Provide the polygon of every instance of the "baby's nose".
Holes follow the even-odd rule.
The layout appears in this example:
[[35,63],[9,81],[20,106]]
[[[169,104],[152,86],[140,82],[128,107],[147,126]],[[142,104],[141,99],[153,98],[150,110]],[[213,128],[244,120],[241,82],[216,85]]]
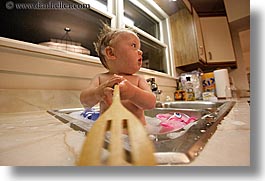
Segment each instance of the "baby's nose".
[[143,53],[139,48],[138,53],[140,55],[144,54]]

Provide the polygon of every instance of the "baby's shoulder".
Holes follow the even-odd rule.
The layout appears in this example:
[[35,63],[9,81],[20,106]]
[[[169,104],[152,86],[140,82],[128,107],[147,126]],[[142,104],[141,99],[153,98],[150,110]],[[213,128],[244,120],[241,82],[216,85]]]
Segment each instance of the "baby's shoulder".
[[102,73],[97,75],[97,79],[98,79],[100,83],[104,82],[112,77],[110,74],[106,73]]
[[130,76],[125,78],[135,85],[140,86],[138,85],[142,84],[143,80],[144,82],[145,80],[142,76],[138,75],[130,75]]
[[138,82],[141,78],[141,76],[137,75],[131,75],[127,76],[123,76],[128,80],[133,81],[136,82],[134,81]]
[[94,76],[91,80],[91,83],[90,84],[94,86],[96,86],[100,85],[100,84],[108,79],[106,76],[106,74],[105,76],[103,72],[102,74],[98,74]]
[[139,82],[141,81],[145,81],[145,78],[143,76],[139,75],[135,75],[135,79]]

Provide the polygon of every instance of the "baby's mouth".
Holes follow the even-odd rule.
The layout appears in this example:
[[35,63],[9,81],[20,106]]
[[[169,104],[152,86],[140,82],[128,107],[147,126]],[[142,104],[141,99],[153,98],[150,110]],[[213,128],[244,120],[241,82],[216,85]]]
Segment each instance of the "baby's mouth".
[[142,64],[142,58],[138,59],[139,66],[140,65]]

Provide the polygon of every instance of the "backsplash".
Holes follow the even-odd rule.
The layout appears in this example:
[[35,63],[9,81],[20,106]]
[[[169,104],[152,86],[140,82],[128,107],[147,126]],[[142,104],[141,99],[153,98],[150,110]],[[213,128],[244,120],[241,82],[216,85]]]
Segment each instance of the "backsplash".
[[[4,38],[0,38],[0,59],[1,63],[0,74],[1,78],[0,87],[0,112],[22,112],[66,108],[82,107],[79,100],[80,91],[88,86],[92,77],[101,72],[106,72],[97,57],[88,56],[54,51],[42,46],[8,39]],[[141,69],[138,74],[142,76],[146,79],[154,77],[162,93],[159,100],[164,101],[169,97],[173,100],[173,96],[176,89],[176,79],[164,73],[154,71],[147,69]]]
[[4,113],[25,112],[56,109],[69,108],[74,108],[83,107],[80,103],[79,98],[80,91],[75,91],[53,90],[32,90],[12,89],[1,89],[0,92],[0,113]]

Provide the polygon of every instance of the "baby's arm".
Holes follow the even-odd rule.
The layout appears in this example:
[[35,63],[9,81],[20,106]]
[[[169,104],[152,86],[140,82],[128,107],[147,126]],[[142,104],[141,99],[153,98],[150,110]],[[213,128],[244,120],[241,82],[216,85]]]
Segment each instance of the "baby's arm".
[[148,84],[144,78],[140,77],[139,78],[138,87],[126,80],[121,82],[120,84],[121,92],[121,97],[125,99],[128,99],[136,105],[141,108],[145,110],[146,109],[153,109],[155,106],[156,102],[156,98],[154,94],[152,92],[149,85]]
[[122,81],[123,80],[122,78],[118,76],[114,76],[108,80],[102,83],[100,83],[100,75],[92,79],[91,83],[90,83],[89,87],[81,91],[80,97],[80,101],[83,106],[88,107],[92,107],[101,101],[105,101],[105,103],[110,105],[112,101],[112,95],[113,89],[112,87],[116,84]]

